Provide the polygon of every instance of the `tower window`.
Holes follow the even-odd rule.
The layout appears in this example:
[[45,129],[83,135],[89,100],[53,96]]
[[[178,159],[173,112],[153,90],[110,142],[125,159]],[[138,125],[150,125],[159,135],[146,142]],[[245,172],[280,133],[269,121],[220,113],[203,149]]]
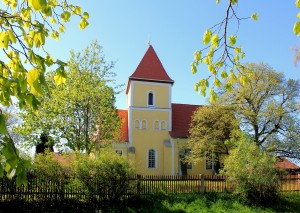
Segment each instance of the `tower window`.
[[139,120],[135,120],[134,123],[134,128],[139,129],[140,127],[140,121]]
[[159,130],[159,121],[154,121],[154,128],[155,130]]
[[154,106],[154,96],[153,92],[149,92],[148,95],[148,106]]
[[167,126],[165,121],[161,121],[161,128],[162,130],[166,130],[167,128]]
[[144,129],[148,128],[147,127],[147,121],[146,120],[142,120],[142,124],[141,128]]

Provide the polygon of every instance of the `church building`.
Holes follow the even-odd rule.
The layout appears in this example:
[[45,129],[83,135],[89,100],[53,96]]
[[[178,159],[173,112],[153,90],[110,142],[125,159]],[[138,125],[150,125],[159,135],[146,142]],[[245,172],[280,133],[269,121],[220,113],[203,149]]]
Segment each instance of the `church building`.
[[172,103],[172,97],[177,95],[172,93],[172,88],[174,81],[167,73],[153,48],[151,44],[133,74],[129,76],[126,90],[127,100],[127,110],[119,110],[119,114],[122,119],[122,138],[120,142],[114,144],[114,150],[121,155],[126,156],[134,166],[138,174],[147,175],[187,175],[212,174],[212,159],[205,159],[196,165],[183,163],[181,160],[188,150],[184,146],[189,136],[188,130],[193,113],[197,108],[202,106],[197,105],[181,104]]

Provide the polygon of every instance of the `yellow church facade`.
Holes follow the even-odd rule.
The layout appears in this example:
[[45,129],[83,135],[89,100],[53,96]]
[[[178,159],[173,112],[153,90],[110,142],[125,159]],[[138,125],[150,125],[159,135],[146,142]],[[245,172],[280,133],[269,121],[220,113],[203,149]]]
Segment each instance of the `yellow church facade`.
[[121,155],[125,156],[133,165],[138,173],[144,175],[187,175],[212,174],[212,159],[205,159],[196,165],[183,163],[182,158],[188,150],[185,147],[189,135],[188,132],[189,124],[194,111],[201,106],[184,104],[176,104],[172,103],[172,87],[174,83],[165,70],[156,53],[153,47],[150,44],[149,47],[133,74],[129,77],[126,91],[127,99],[127,110],[119,110],[119,114],[122,119],[122,140],[113,145],[115,151]]

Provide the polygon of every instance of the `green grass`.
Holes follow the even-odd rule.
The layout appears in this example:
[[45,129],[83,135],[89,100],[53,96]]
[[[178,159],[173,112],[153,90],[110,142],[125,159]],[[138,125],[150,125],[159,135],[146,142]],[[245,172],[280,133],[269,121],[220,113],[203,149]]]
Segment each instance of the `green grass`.
[[289,192],[281,195],[281,199],[279,201],[275,201],[271,203],[267,206],[259,206],[249,205],[245,204],[236,197],[230,194],[222,193],[208,193],[201,195],[197,194],[183,195],[169,195],[162,193],[160,193],[142,198],[137,198],[132,199],[127,203],[127,207],[122,212],[149,212],[153,213],[160,212],[188,213],[207,212],[241,212],[245,213],[249,212],[300,212],[300,192],[293,193]]

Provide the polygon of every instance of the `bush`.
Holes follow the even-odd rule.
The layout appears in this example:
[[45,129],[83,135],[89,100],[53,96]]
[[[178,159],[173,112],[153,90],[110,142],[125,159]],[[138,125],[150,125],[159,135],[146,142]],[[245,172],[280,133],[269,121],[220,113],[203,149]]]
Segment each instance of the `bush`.
[[229,156],[225,159],[224,163],[224,167],[223,174],[228,175],[227,181],[229,181],[233,187],[233,193],[237,195],[245,201],[257,204],[267,204],[277,198],[279,194],[279,177],[275,165],[276,160],[275,156],[270,156],[264,152],[260,150],[254,142],[249,138],[243,136],[239,141],[235,142],[236,146],[232,151],[231,149]]
[[[124,157],[122,157],[108,149],[101,149],[101,152],[96,155],[88,155],[84,153],[72,153],[61,155],[51,153],[39,154],[36,157],[33,166],[33,171],[32,175],[37,176],[38,179],[44,183],[56,182],[57,190],[60,190],[62,200],[66,190],[69,191],[78,191],[85,194],[88,200],[92,202],[101,201],[105,203],[117,202],[122,199],[122,196],[129,193],[133,183],[129,183],[128,179],[134,174],[133,170]],[[47,191],[48,184],[40,184],[43,186],[41,190]],[[79,200],[86,200],[85,196]]]
[[131,186],[128,180],[133,174],[133,170],[124,157],[121,157],[117,154],[109,150],[102,149],[100,154],[96,155],[92,157],[87,155],[78,154],[75,159],[72,163],[71,166],[74,177],[75,175],[75,180],[79,180],[79,181],[86,189],[88,197],[92,200],[96,199],[96,195],[103,192],[106,194],[105,198],[107,201],[114,202],[121,200],[122,196],[129,192],[131,188]]

